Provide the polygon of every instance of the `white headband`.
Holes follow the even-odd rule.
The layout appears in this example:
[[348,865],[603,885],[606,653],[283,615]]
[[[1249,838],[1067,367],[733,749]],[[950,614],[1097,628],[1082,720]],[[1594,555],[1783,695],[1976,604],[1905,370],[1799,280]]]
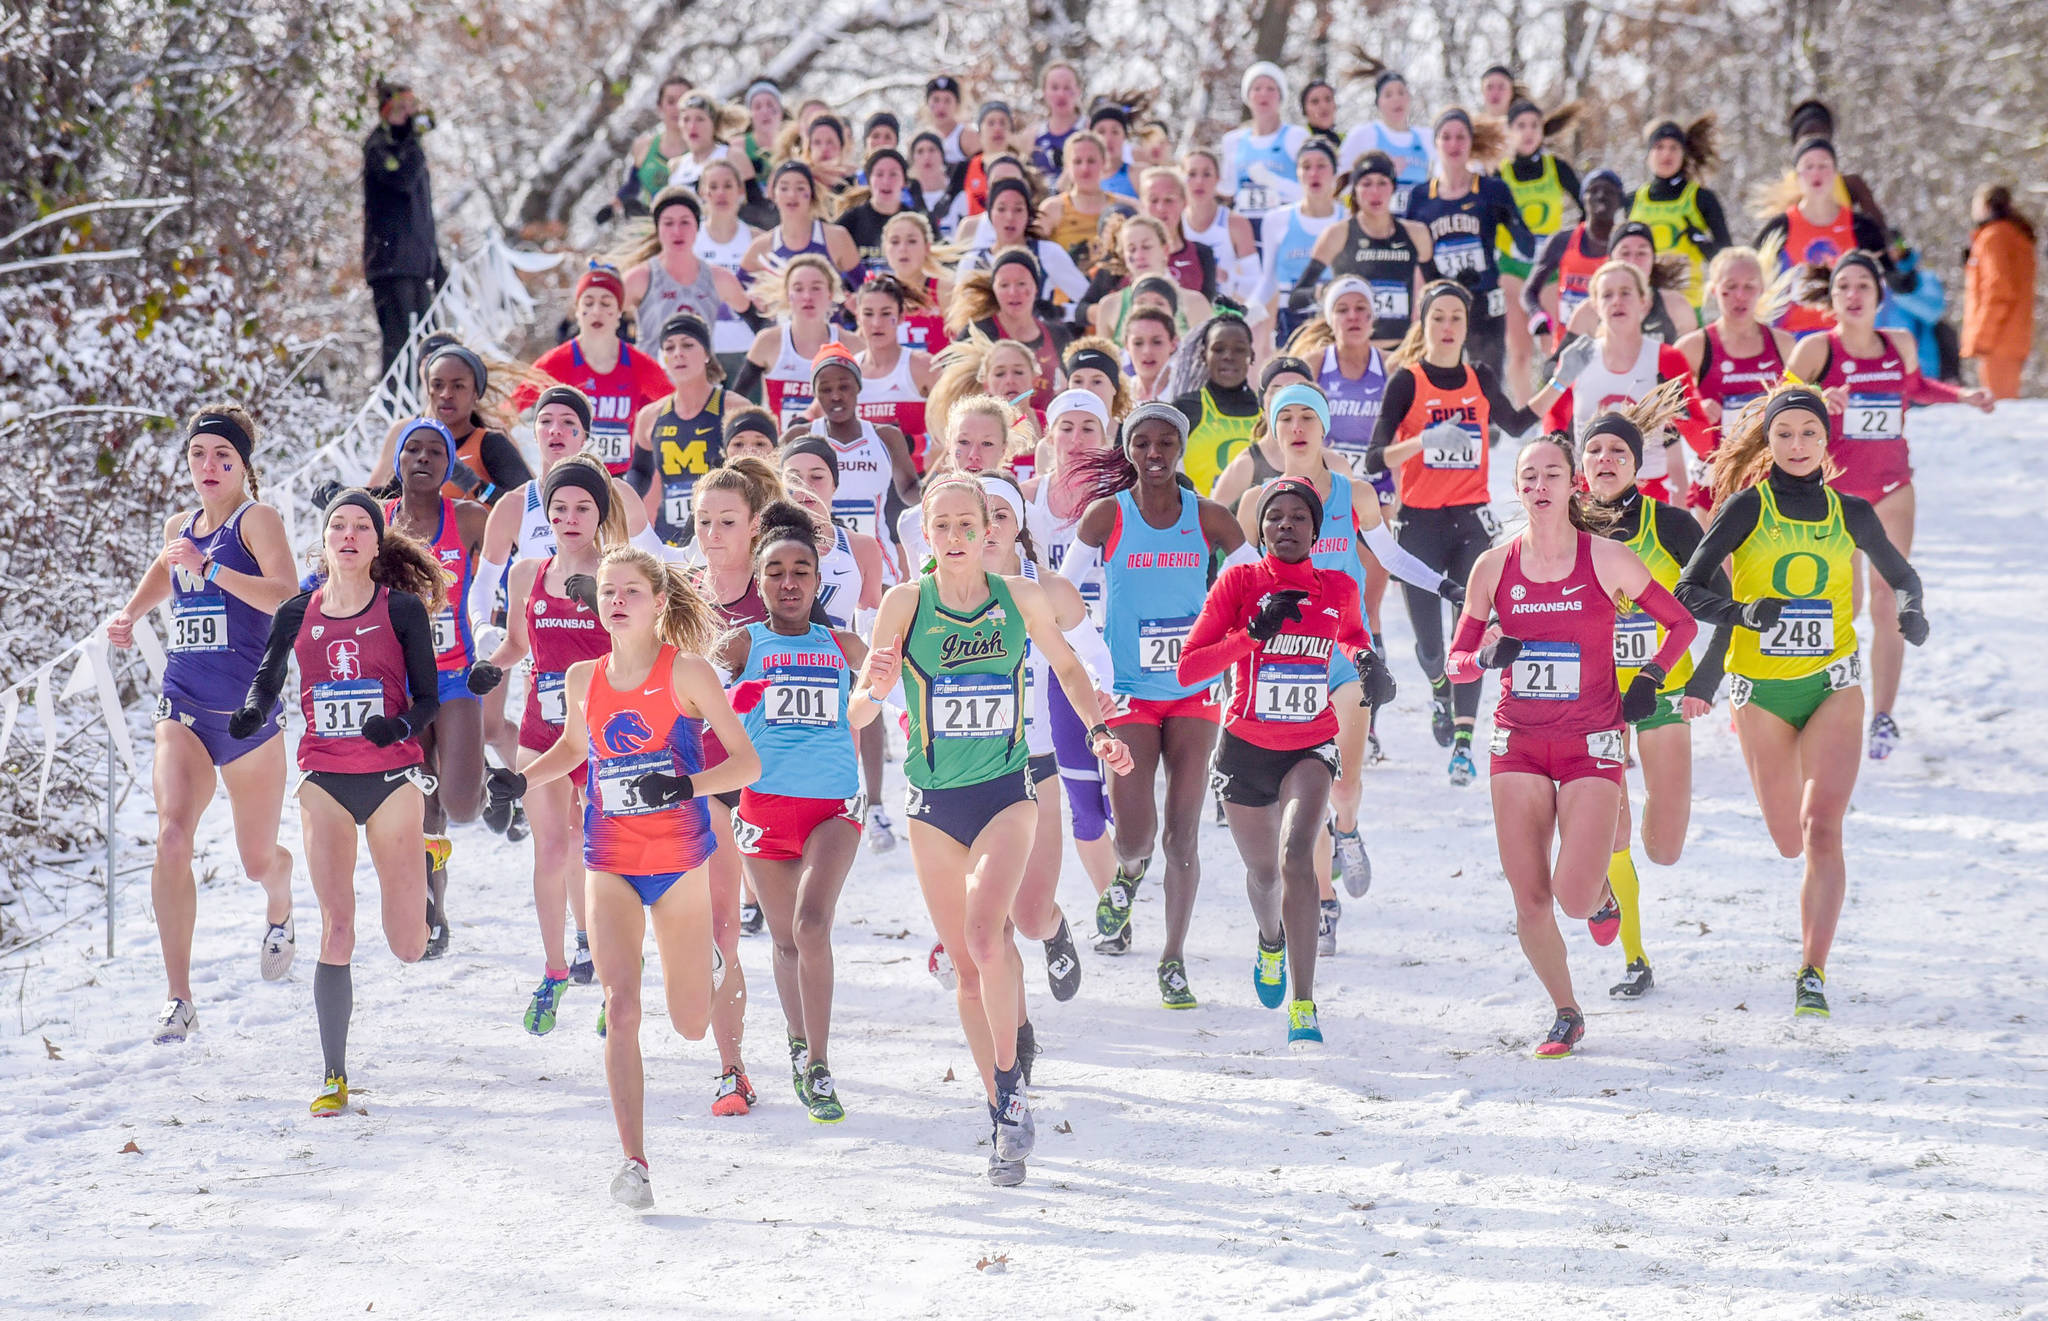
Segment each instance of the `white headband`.
[[1089,390],[1073,388],[1064,391],[1053,398],[1046,411],[1046,425],[1048,432],[1060,417],[1071,412],[1085,412],[1096,418],[1106,435],[1111,427],[1108,409],[1099,396]]
[[1369,307],[1373,296],[1370,284],[1359,276],[1346,274],[1338,276],[1325,286],[1321,302],[1324,320],[1334,322],[1334,306],[1339,297],[1348,293],[1358,293],[1367,297]]
[[1001,501],[1011,510],[1021,529],[1025,516],[1017,489],[1008,481],[1000,477],[982,474],[979,480],[985,495],[988,499]]

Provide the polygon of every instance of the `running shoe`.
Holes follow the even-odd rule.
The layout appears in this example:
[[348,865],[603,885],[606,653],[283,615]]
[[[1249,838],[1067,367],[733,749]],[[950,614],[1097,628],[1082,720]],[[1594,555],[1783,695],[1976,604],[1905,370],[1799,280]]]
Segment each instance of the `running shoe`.
[[325,1076],[324,1086],[308,1107],[313,1117],[329,1117],[345,1113],[348,1108],[348,1093],[345,1074],[330,1073]]
[[1298,1052],[1319,1050],[1324,1043],[1313,1000],[1294,1000],[1288,1005],[1289,1017],[1288,1045],[1291,1050]]
[[1098,935],[1093,939],[1091,947],[1094,953],[1100,956],[1120,956],[1129,952],[1132,944],[1132,933],[1130,925],[1126,924],[1116,935],[1107,937]]
[[1026,1167],[1023,1161],[1010,1161],[1003,1159],[999,1153],[992,1149],[989,1160],[987,1177],[992,1185],[1000,1187],[1014,1187],[1022,1184],[1026,1177]]
[[1036,1041],[1034,1026],[1027,1019],[1018,1029],[1016,1040],[1016,1067],[1020,1073],[1024,1084],[1028,1085],[1031,1081],[1035,1060],[1043,1052]]
[[793,1085],[800,1104],[809,1105],[809,1097],[806,1091],[806,1074],[810,1067],[810,1061],[807,1042],[802,1039],[791,1036],[787,1038],[792,1070]]
[[1431,697],[1432,708],[1431,715],[1432,734],[1440,747],[1450,747],[1456,731],[1452,686],[1447,678],[1440,678],[1432,682]]
[[711,1109],[714,1116],[726,1117],[747,1115],[758,1098],[741,1066],[729,1066],[721,1073]]
[[1900,732],[1889,713],[1879,712],[1873,716],[1870,725],[1868,756],[1871,760],[1885,760],[1895,751],[1901,740]]
[[930,974],[941,987],[950,992],[957,988],[957,974],[953,963],[942,943],[935,942],[928,956],[927,969]]
[[870,851],[879,854],[888,853],[896,847],[897,841],[891,820],[882,806],[878,803],[869,805],[866,817],[865,841]]
[[1335,956],[1337,952],[1336,930],[1342,911],[1340,902],[1334,898],[1320,901],[1317,945],[1319,956]]
[[260,958],[260,973],[264,981],[277,981],[285,977],[293,961],[295,953],[295,921],[289,914],[282,924],[269,924],[262,944]]
[[534,1035],[545,1035],[556,1027],[559,997],[570,979],[544,973],[542,980],[533,992],[523,1020],[525,1030]]
[[1821,969],[1808,964],[1801,969],[1795,980],[1795,1017],[1810,1017],[1829,1018],[1831,1014],[1824,991],[1826,973]]
[[1472,783],[1476,775],[1476,767],[1466,748],[1460,748],[1454,752],[1449,762],[1448,771],[1449,783],[1454,787],[1466,787]]
[[1620,929],[1622,914],[1618,900],[1610,890],[1604,903],[1587,921],[1592,938],[1597,945],[1604,947],[1612,944],[1616,939]]
[[1254,988],[1259,1002],[1268,1009],[1279,1008],[1285,999],[1286,959],[1284,940],[1277,946],[1269,947],[1261,937],[1257,941],[1254,965]]
[[1053,937],[1043,942],[1048,980],[1053,997],[1058,1002],[1070,1001],[1078,990],[1081,980],[1081,967],[1067,921],[1063,914],[1059,926]]
[[1349,831],[1332,830],[1334,858],[1339,869],[1346,893],[1353,898],[1362,897],[1369,891],[1372,879],[1371,861],[1356,827]]
[[570,980],[575,984],[585,986],[590,985],[594,979],[594,963],[589,947],[586,933],[578,932],[573,956],[570,963]]
[[1584,1034],[1585,1026],[1580,1012],[1572,1008],[1558,1009],[1556,1019],[1545,1040],[1535,1048],[1534,1055],[1540,1059],[1560,1059],[1570,1057]]
[[1157,976],[1163,1007],[1174,1010],[1195,1009],[1198,1003],[1189,986],[1183,961],[1176,959],[1164,961],[1158,965]]
[[512,805],[511,813],[504,834],[507,841],[520,842],[529,837],[530,829],[522,804],[516,801]]
[[1006,1161],[1021,1163],[1029,1158],[1035,1146],[1035,1123],[1018,1069],[1014,1067],[1008,1071],[998,1070],[996,1074],[997,1101],[990,1108],[996,1153]]
[[1378,765],[1384,763],[1387,759],[1376,732],[1368,732],[1367,760],[1367,765]]
[[803,1080],[803,1099],[812,1122],[828,1124],[841,1122],[845,1116],[844,1108],[837,1098],[835,1083],[826,1065],[821,1063],[810,1066]]
[[1622,980],[1610,987],[1610,997],[1630,999],[1640,998],[1651,990],[1654,983],[1650,966],[1645,959],[1636,959],[1628,963]]
[[196,1012],[190,1002],[178,997],[166,1002],[158,1018],[154,1039],[155,1045],[183,1043],[196,1025]]
[[1112,936],[1129,925],[1136,889],[1141,877],[1128,875],[1119,864],[1110,883],[1099,897],[1096,912],[1096,929],[1099,935]]
[[758,935],[765,927],[765,917],[759,904],[750,901],[743,903],[741,914],[741,928],[744,935]]
[[614,1201],[633,1210],[645,1210],[653,1206],[654,1200],[648,1168],[638,1160],[626,1159],[611,1182],[610,1193]]

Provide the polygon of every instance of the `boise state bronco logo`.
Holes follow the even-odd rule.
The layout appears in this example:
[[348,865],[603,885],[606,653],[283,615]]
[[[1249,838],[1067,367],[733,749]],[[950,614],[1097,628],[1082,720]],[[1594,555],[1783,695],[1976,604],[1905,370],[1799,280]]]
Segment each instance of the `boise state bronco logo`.
[[641,714],[631,709],[615,713],[606,720],[601,736],[608,752],[614,755],[627,755],[644,748],[653,738],[653,732]]

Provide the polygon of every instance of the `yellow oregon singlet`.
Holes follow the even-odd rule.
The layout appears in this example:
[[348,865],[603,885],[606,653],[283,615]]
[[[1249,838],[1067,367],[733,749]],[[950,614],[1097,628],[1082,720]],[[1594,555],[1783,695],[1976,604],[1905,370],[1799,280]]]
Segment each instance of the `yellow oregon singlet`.
[[1853,539],[1843,519],[1839,494],[1827,487],[1828,516],[1820,522],[1795,521],[1780,513],[1767,479],[1756,488],[1762,500],[1757,526],[1733,553],[1733,598],[1741,602],[1774,596],[1789,601],[1778,622],[1764,631],[1736,627],[1729,649],[1727,672],[1751,679],[1797,679],[1813,675],[1854,654],[1857,648],[1852,609]]

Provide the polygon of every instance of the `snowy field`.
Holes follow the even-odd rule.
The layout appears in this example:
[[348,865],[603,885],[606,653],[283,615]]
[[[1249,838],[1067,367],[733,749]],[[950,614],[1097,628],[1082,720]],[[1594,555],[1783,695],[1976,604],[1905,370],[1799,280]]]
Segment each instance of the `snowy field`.
[[[1608,1001],[1621,958],[1565,924],[1590,1027],[1579,1058],[1550,1064],[1529,1056],[1551,1014],[1515,943],[1484,790],[1447,788],[1398,605],[1386,612],[1403,696],[1382,724],[1390,762],[1370,774],[1365,818],[1377,883],[1347,908],[1317,995],[1329,1048],[1318,1058],[1286,1053],[1284,1015],[1258,1008],[1247,976],[1254,931],[1228,832],[1204,825],[1204,884],[1189,955],[1198,1012],[1159,1009],[1152,971],[1162,924],[1156,878],[1145,884],[1131,957],[1092,958],[1076,1000],[1054,1004],[1031,945],[1039,1150],[1022,1189],[985,1183],[987,1118],[950,1001],[923,971],[929,931],[904,851],[860,858],[841,905],[833,1063],[850,1119],[815,1127],[790,1095],[766,937],[747,939],[749,1066],[763,1103],[741,1120],[710,1117],[715,1052],[669,1033],[652,986],[645,1039],[656,1212],[634,1217],[607,1200],[617,1149],[594,1031],[599,992],[572,987],[553,1035],[531,1038],[519,1021],[539,969],[526,848],[466,827],[451,867],[452,950],[442,962],[400,967],[377,938],[374,882],[364,861],[350,1089],[362,1114],[313,1121],[320,1062],[310,991],[318,915],[300,864],[298,964],[283,984],[258,980],[261,893],[236,875],[223,804],[206,821],[195,973],[200,1028],[183,1048],[149,1044],[163,983],[143,877],[124,893],[123,956],[105,961],[90,920],[0,967],[18,1005],[0,1053],[0,1312],[17,1317],[1093,1316],[1941,1318],[2048,1316],[2048,983],[2048,765],[2039,631],[2048,596],[2048,404],[1983,418],[1951,408],[1913,417],[1932,641],[1908,657],[1898,756],[1865,767],[1848,825],[1851,890],[1830,974],[1831,1022],[1793,1022],[1799,864],[1776,857],[1758,820],[1723,706],[1696,726],[1697,799],[1687,854],[1674,869],[1641,865],[1656,992],[1638,1005]],[[1078,931],[1090,925],[1092,895],[1071,861],[1060,893]]]

